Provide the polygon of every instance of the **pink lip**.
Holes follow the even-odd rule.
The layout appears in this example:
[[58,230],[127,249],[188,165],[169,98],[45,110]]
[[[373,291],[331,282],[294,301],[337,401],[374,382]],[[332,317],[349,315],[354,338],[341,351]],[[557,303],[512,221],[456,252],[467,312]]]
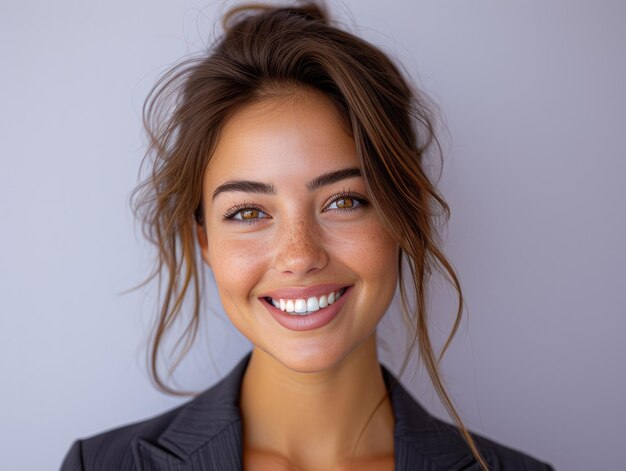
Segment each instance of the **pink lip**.
[[270,297],[278,301],[280,299],[306,299],[309,297],[318,297],[325,294],[327,295],[331,292],[336,292],[348,285],[333,283],[331,284],[323,284],[307,287],[301,287],[283,288],[275,290],[263,294],[259,297]]
[[338,315],[351,291],[352,286],[349,285],[337,301],[327,307],[307,315],[295,315],[289,314],[275,307],[265,299],[261,298],[260,301],[279,324],[290,330],[297,331],[306,331],[316,329],[324,326],[332,321]]

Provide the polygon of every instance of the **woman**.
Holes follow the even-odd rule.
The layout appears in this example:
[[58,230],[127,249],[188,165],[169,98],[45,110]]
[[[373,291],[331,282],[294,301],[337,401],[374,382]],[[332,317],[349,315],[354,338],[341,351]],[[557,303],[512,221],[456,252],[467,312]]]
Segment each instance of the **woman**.
[[[231,10],[224,19],[225,33],[206,57],[184,63],[167,74],[147,102],[145,117],[153,155],[151,177],[138,188],[137,208],[146,223],[147,235],[159,248],[157,275],[167,282],[153,339],[152,372],[157,384],[166,390],[155,365],[163,335],[179,315],[186,295],[194,299],[194,315],[186,333],[189,346],[200,322],[201,274],[196,254],[212,270],[224,309],[235,326],[253,343],[253,350],[222,381],[183,406],[152,419],[74,443],[61,469],[310,470],[498,469],[551,469],[548,465],[467,431],[446,393],[428,335],[425,296],[428,276],[434,268],[444,270],[459,294],[459,311],[448,344],[459,325],[463,301],[456,274],[438,247],[433,220],[442,209],[447,215],[448,207],[424,173],[422,160],[428,147],[437,146],[429,114],[419,94],[410,88],[389,58],[373,46],[331,24],[322,8],[314,3],[290,7],[242,7]],[[375,329],[388,307],[399,283],[412,348],[418,348],[435,387],[455,422],[456,428],[431,417],[378,361]],[[412,310],[407,304],[406,282],[414,289],[417,301]]]

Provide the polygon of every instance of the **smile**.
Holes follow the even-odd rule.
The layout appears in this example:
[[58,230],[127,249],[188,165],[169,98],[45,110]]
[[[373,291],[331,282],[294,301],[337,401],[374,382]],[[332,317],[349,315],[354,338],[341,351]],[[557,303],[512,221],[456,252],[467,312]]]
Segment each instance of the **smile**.
[[270,297],[264,297],[265,301],[271,304],[278,309],[292,315],[296,315],[305,316],[312,313],[326,308],[331,305],[342,296],[346,289],[345,287],[338,290],[327,293],[320,296],[311,296],[306,298],[286,299],[277,299]]

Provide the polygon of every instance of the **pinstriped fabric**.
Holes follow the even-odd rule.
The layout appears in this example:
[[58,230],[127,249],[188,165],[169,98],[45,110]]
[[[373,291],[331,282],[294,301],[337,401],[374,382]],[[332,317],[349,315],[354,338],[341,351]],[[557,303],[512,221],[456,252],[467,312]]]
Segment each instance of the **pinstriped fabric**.
[[[210,454],[212,464],[216,470],[220,469],[229,470],[240,470],[242,466],[242,454],[241,439],[242,433],[240,421],[231,425],[228,430],[218,436],[213,444],[212,451]],[[229,463],[228,467],[223,466],[224,463]]]
[[[250,358],[248,353],[229,374],[214,386],[187,403],[154,418],[109,431],[74,443],[68,452],[61,467],[61,471],[105,470],[128,471],[236,471],[242,470],[242,426],[239,404],[241,383]],[[390,398],[395,419],[394,445],[395,471],[476,471],[480,469],[455,427],[431,416],[406,390],[385,367],[380,365],[386,385],[391,387]],[[473,433],[477,445],[485,457],[492,471],[554,471],[550,466],[520,452]]]
[[[481,468],[472,455],[467,451],[462,448],[451,450],[432,449],[426,451],[413,440],[396,439],[395,446],[395,453],[396,471],[403,470],[439,471],[446,470],[481,471]],[[491,471],[497,471],[494,466],[492,456],[486,457]],[[540,468],[528,468],[531,469],[542,469]]]
[[132,454],[128,452],[128,447],[120,443],[109,435],[107,446],[94,446],[89,442],[83,442],[82,447],[82,453],[84,469],[100,469],[101,463],[108,463],[111,469],[132,469],[134,461]]
[[[226,388],[215,388],[210,390],[190,403],[172,422],[168,428],[158,440],[159,445],[176,453],[179,457],[184,458],[195,452],[198,448],[214,438],[223,438],[222,435],[229,436],[241,429],[240,412],[237,406],[239,391],[238,386],[225,384]],[[237,399],[233,399],[235,394]]]
[[197,471],[201,470],[214,471],[238,471],[242,468],[241,459],[242,455],[241,444],[241,431],[240,422],[233,422],[206,443],[184,458],[171,454],[144,440],[138,440],[134,445],[136,470],[141,471],[163,471],[167,470],[178,471]]

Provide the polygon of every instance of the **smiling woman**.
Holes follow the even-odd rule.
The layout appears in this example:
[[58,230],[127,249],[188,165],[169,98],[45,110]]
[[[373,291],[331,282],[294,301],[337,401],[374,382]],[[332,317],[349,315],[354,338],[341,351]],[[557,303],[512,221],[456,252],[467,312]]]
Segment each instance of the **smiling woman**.
[[[225,34],[206,55],[177,66],[164,77],[146,103],[145,122],[151,141],[147,162],[152,165],[151,177],[137,188],[137,212],[145,224],[146,234],[158,249],[158,267],[151,277],[167,282],[153,338],[152,371],[157,386],[172,392],[162,380],[155,363],[163,336],[181,312],[185,296],[193,296],[194,308],[186,339],[189,346],[202,318],[200,260],[212,271],[226,313],[237,329],[253,343],[253,349],[225,379],[183,406],[152,419],[76,442],[66,457],[63,469],[325,470],[502,469],[550,469],[544,463],[469,432],[454,409],[442,383],[428,332],[425,296],[428,276],[435,268],[445,271],[459,294],[459,308],[450,341],[458,326],[464,302],[456,275],[437,244],[434,217],[449,209],[422,169],[426,151],[437,145],[428,111],[420,94],[409,86],[390,59],[372,45],[333,25],[320,5],[308,3],[284,7],[236,7],[224,17]],[[418,348],[435,387],[456,425],[449,425],[429,415],[377,359],[376,328],[400,287],[411,348]],[[409,307],[406,283],[415,291],[416,307]],[[408,267],[409,280],[403,280],[403,266]]]

